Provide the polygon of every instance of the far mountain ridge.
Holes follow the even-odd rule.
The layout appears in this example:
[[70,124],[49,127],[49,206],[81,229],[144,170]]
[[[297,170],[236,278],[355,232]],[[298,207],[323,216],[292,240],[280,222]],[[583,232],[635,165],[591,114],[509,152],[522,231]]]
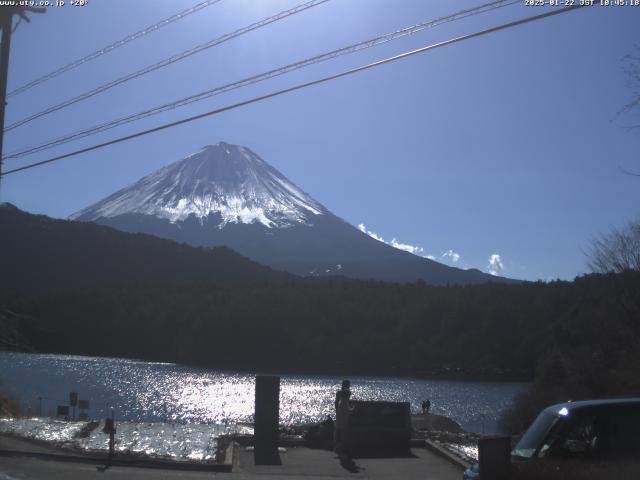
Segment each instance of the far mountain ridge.
[[280,284],[296,280],[293,275],[275,271],[248,259],[226,247],[198,248],[149,235],[122,232],[107,226],[63,220],[27,213],[8,203],[0,204],[0,236],[3,240],[3,254],[0,258],[0,287],[6,290],[37,289],[63,289],[108,287],[123,288],[158,285],[181,285],[204,284],[244,285]]
[[399,282],[422,280],[431,284],[462,284],[513,281],[487,274],[475,269],[464,270],[448,266],[392,247],[372,238],[334,214],[247,147],[222,142],[203,148],[199,151],[149,174],[135,183],[72,215],[73,220],[94,222],[111,226],[124,231],[146,233],[196,246],[227,246],[258,262],[276,269],[304,276],[342,275],[347,277]]

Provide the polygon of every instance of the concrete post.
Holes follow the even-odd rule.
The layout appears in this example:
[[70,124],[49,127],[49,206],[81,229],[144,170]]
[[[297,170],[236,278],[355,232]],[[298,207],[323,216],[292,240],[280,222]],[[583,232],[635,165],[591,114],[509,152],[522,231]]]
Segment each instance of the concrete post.
[[271,465],[280,463],[277,444],[278,439],[279,419],[279,403],[280,377],[276,376],[262,376],[260,375],[256,377],[255,391],[255,402],[254,437],[255,447],[254,456],[255,464]]
[[479,464],[480,477],[484,479],[503,480],[508,479],[511,465],[510,460],[510,437],[495,436],[482,438],[478,442]]

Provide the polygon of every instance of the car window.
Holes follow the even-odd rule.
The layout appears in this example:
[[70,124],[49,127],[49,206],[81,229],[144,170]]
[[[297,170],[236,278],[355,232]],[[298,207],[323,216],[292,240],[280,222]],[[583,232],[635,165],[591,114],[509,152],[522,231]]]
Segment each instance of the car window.
[[574,416],[561,424],[549,435],[541,447],[538,456],[541,457],[584,457],[591,456],[594,448],[596,435],[594,426],[596,418],[593,416]]
[[529,458],[533,456],[548,433],[558,420],[558,418],[546,412],[542,412],[536,419],[512,451],[512,455],[520,457]]

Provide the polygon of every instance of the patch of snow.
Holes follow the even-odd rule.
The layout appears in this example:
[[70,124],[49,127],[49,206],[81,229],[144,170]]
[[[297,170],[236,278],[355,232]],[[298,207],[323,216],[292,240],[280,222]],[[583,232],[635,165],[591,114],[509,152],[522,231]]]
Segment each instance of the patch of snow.
[[[218,435],[229,433],[252,433],[251,429],[242,425],[198,424],[189,424],[150,422],[116,422],[116,451],[125,453],[142,454],[157,457],[167,457],[176,460],[191,460],[210,461],[214,459]],[[36,417],[32,418],[0,418],[0,433],[7,433],[18,437],[45,442],[63,448],[85,452],[108,451],[109,436],[103,432],[104,420],[84,437],[79,434],[88,422],[59,420],[51,418]]]

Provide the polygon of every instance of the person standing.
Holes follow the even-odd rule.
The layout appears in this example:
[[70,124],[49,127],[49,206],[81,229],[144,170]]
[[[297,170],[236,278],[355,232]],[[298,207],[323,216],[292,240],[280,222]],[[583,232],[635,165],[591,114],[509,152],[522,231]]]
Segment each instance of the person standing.
[[341,389],[336,392],[335,406],[336,410],[336,418],[334,434],[334,451],[339,454],[342,455],[346,453],[346,449],[348,436],[348,418],[350,411],[349,399],[351,395],[350,386],[350,381],[346,379],[342,381]]

